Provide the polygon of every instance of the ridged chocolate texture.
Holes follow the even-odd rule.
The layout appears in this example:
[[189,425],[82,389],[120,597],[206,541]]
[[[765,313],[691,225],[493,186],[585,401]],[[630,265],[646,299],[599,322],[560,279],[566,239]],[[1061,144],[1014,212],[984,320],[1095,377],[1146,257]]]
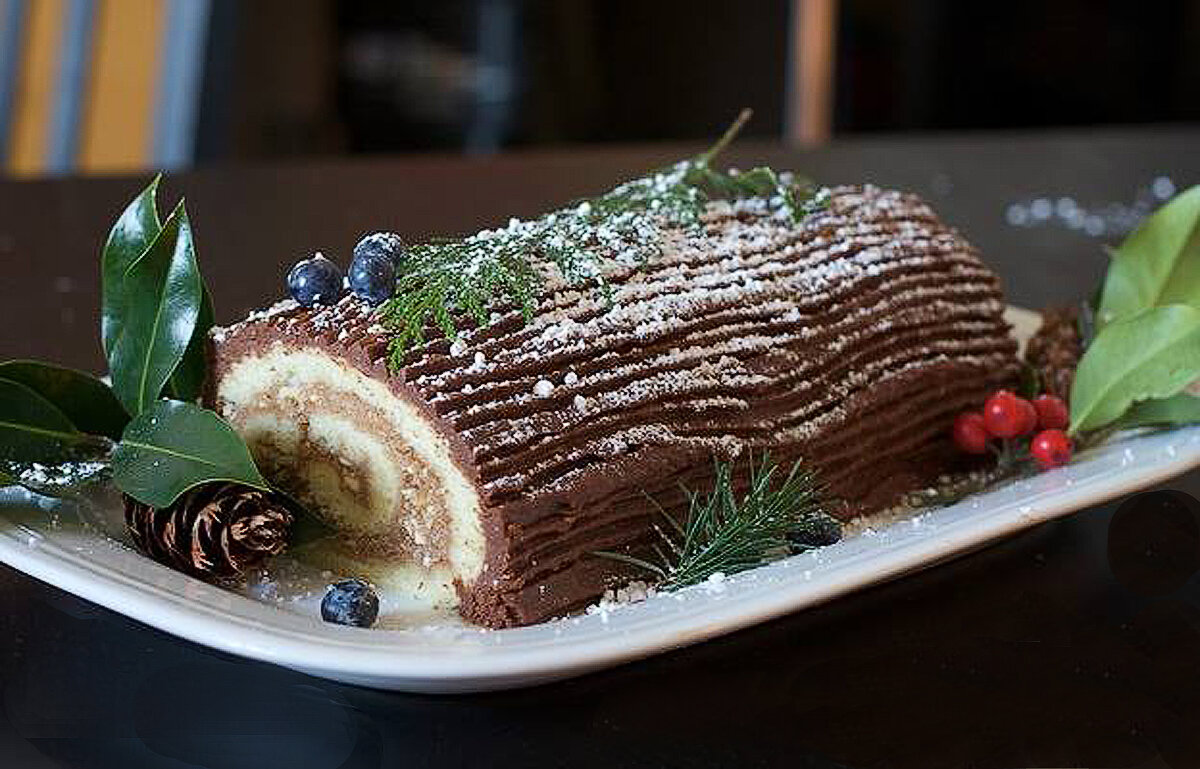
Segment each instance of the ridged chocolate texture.
[[701,490],[711,481],[714,459],[743,459],[767,451],[784,464],[801,459],[819,472],[847,515],[884,506],[947,471],[955,459],[946,437],[954,416],[1015,379],[1018,366],[998,280],[968,243],[916,196],[869,187],[833,188],[828,207],[795,225],[758,200],[711,205],[702,235],[670,234],[661,258],[612,274],[611,303],[598,291],[551,284],[528,324],[514,311],[496,313],[486,327],[465,333],[455,346],[440,338],[411,353],[402,370],[387,371],[387,334],[369,307],[349,298],[330,308],[305,310],[286,303],[216,334],[216,382],[232,363],[274,344],[317,349],[381,380],[421,411],[454,448],[456,460],[479,494],[486,552],[483,574],[471,584],[459,584],[460,609],[467,619],[494,627],[532,623],[585,606],[611,582],[617,565],[594,552],[641,548],[652,540],[656,503],[677,514],[685,501],[679,485]]

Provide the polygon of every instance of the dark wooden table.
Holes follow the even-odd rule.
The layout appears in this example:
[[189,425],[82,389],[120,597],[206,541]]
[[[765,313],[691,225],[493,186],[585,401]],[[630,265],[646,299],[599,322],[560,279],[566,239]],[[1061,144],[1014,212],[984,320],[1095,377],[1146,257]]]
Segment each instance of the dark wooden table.
[[[223,655],[177,640],[0,566],[0,767],[160,767],[603,766],[1196,766],[1200,759],[1200,584],[1195,577],[1163,594],[1143,595],[1113,574],[1109,530],[1115,503],[1052,523],[959,561],[716,641],[571,682],[509,693],[452,697],[409,696],[358,689]],[[229,320],[280,295],[287,266],[316,248],[344,261],[359,233],[390,228],[411,239],[469,230],[598,191],[629,174],[674,159],[689,148],[660,146],[514,155],[492,159],[404,158],[202,170],[167,178],[162,205],[186,194],[203,270],[216,296],[219,319]],[[1200,128],[858,139],[809,154],[750,144],[730,154],[732,163],[792,166],[824,182],[868,181],[918,190],[974,241],[1004,278],[1012,302],[1033,306],[1074,300],[1092,289],[1104,269],[1103,241],[1066,227],[1015,227],[1006,220],[1010,205],[1069,197],[1084,206],[1133,201],[1138,188],[1165,174],[1181,187],[1200,181]],[[98,250],[110,221],[146,178],[0,181],[0,358],[33,356],[98,370],[102,364],[97,338]],[[1155,571],[1157,551],[1185,542],[1150,519],[1118,547],[1141,554],[1140,568]],[[1164,485],[1200,495],[1200,473]]]

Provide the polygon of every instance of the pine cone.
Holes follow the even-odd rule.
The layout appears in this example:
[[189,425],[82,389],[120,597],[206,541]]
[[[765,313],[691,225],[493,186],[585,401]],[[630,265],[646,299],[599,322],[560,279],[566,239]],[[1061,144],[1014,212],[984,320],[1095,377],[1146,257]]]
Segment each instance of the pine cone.
[[1083,345],[1078,326],[1079,312],[1074,306],[1048,308],[1042,312],[1042,324],[1028,343],[1025,354],[1026,362],[1037,371],[1045,392],[1065,399],[1069,397],[1076,367],[1083,352]]
[[156,561],[203,579],[220,581],[239,576],[285,549],[289,530],[293,522],[292,514],[265,492],[235,483],[210,483],[189,490],[168,508],[156,509],[125,495],[125,515],[128,531],[138,548]]

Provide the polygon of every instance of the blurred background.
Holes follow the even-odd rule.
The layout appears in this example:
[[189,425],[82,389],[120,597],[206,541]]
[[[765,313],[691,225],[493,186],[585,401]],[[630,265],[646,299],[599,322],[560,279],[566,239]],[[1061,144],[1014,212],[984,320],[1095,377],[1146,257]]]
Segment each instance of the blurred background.
[[1196,121],[1200,112],[1200,1],[1009,0],[989,3],[942,0],[752,0],[737,3],[690,0],[252,0],[0,0],[0,169],[9,174],[125,171],[280,158],[426,151],[488,153],[505,149],[586,143],[688,140],[713,136],[745,105],[757,111],[748,133],[808,146],[863,133]]

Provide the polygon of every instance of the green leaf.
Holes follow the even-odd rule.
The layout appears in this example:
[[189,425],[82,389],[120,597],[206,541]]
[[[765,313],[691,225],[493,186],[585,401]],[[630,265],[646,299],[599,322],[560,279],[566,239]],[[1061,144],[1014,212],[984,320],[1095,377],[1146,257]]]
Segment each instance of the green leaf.
[[206,347],[207,336],[214,323],[214,312],[210,292],[202,283],[202,295],[199,313],[193,333],[183,357],[168,381],[168,387],[171,397],[182,400],[195,401],[200,397],[202,387],[205,381],[207,364]]
[[1105,426],[1119,419],[1136,402],[1172,397],[1200,376],[1200,309],[1177,304],[1149,309],[1111,323],[1101,329],[1079,363],[1071,393],[1071,432],[1076,433]]
[[124,325],[127,308],[127,290],[124,284],[127,270],[147,249],[158,235],[161,228],[156,203],[157,188],[162,175],[158,175],[150,183],[128,206],[111,229],[102,253],[102,278],[101,321],[102,343],[106,356],[111,357]]
[[1164,399],[1144,401],[1136,404],[1120,419],[1118,426],[1122,428],[1145,427],[1165,427],[1200,422],[1200,397],[1183,392]]
[[51,464],[72,459],[103,442],[77,430],[68,417],[51,402],[26,385],[0,378],[0,463],[35,463]]
[[91,375],[71,369],[37,361],[16,360],[0,363],[0,378],[22,384],[35,391],[62,412],[78,430],[87,433],[106,436],[116,440],[130,419],[109,386]]
[[1097,329],[1097,311],[1100,289],[1096,289],[1092,299],[1079,303],[1076,327],[1080,339],[1081,349],[1086,350],[1095,336]]
[[122,331],[117,339],[109,359],[114,391],[131,415],[137,416],[158,399],[164,387],[183,357],[195,330],[202,300],[202,283],[194,254],[190,224],[182,201],[164,223],[162,230],[146,252],[127,268],[123,284],[127,297]]
[[1116,249],[1105,282],[1099,307],[1098,320],[1101,325],[1132,315],[1147,308],[1183,303],[1200,309],[1200,186],[1195,186],[1176,197],[1153,214]]
[[212,481],[231,481],[270,491],[268,483],[259,472],[245,444],[235,431],[214,412],[189,403],[171,400],[159,400],[130,422],[121,441],[113,451],[112,466],[114,482],[119,489],[138,500],[155,507],[166,507],[185,491],[195,486]]
[[81,452],[74,458],[50,464],[27,462],[0,462],[0,485],[4,485],[2,478],[9,478],[11,484],[18,485],[43,496],[58,498],[75,498],[95,485],[109,481],[110,477],[108,459],[111,442],[104,441],[92,447],[90,452]]
[[72,495],[78,489],[96,481],[104,476],[112,443],[105,438],[88,435],[77,430],[66,413],[31,387],[19,381],[0,377],[0,487],[18,485],[45,496],[59,497]]

